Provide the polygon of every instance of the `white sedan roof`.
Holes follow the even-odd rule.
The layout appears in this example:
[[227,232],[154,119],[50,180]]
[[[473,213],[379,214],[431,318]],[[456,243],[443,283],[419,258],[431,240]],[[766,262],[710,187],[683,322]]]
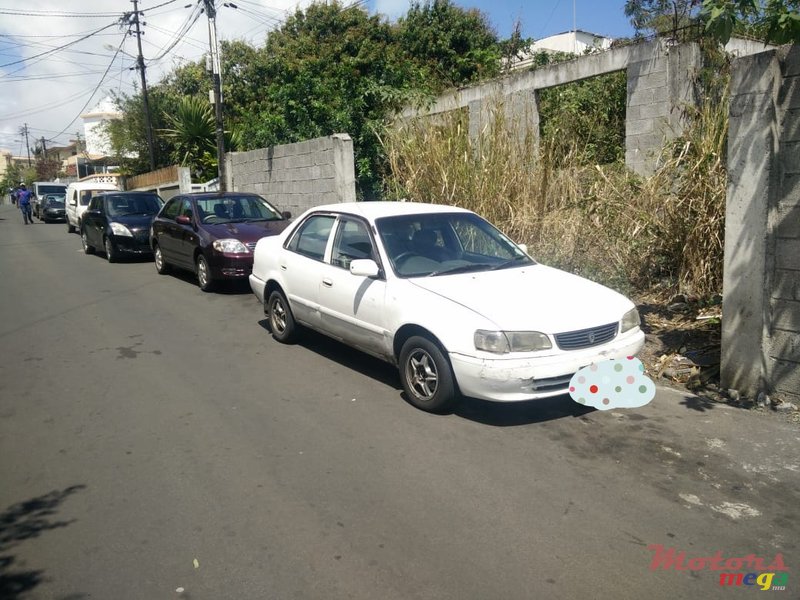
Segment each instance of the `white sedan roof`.
[[454,212],[469,213],[470,211],[456,206],[413,202],[389,201],[365,201],[361,202],[340,203],[317,206],[311,210],[316,211],[326,211],[359,215],[371,221],[384,217],[406,215]]

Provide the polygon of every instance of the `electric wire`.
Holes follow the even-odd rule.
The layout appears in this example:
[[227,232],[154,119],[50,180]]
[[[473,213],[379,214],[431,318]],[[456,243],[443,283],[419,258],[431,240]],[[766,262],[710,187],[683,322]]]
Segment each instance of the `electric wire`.
[[63,45],[39,54],[0,65],[0,69],[32,60],[64,49],[88,38],[102,31],[118,24],[116,21],[103,27],[78,39]]

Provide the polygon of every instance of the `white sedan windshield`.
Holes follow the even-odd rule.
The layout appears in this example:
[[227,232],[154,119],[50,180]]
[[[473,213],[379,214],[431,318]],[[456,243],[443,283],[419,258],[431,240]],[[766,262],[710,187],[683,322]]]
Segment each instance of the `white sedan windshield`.
[[412,277],[431,276],[506,268],[533,264],[532,260],[508,238],[484,219],[469,213],[425,214],[380,218],[376,222],[377,229],[395,273],[400,277]]

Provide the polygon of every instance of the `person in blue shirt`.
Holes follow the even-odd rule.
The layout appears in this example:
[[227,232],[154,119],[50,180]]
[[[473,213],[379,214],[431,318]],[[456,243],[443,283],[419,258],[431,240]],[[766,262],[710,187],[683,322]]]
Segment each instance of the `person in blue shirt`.
[[23,215],[24,223],[26,224],[33,223],[31,208],[31,192],[27,190],[25,184],[21,182],[17,195],[17,203]]

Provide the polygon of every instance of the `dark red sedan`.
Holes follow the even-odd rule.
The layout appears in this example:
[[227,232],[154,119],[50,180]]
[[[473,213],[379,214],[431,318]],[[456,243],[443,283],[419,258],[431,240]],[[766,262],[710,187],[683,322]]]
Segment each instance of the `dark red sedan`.
[[281,212],[257,194],[232,192],[224,193],[181,194],[167,201],[154,220],[150,231],[150,241],[158,274],[167,273],[172,266],[197,273],[199,285],[203,291],[210,291],[218,281],[246,279],[251,274],[255,244],[260,238],[277,234],[288,226],[291,213]]

